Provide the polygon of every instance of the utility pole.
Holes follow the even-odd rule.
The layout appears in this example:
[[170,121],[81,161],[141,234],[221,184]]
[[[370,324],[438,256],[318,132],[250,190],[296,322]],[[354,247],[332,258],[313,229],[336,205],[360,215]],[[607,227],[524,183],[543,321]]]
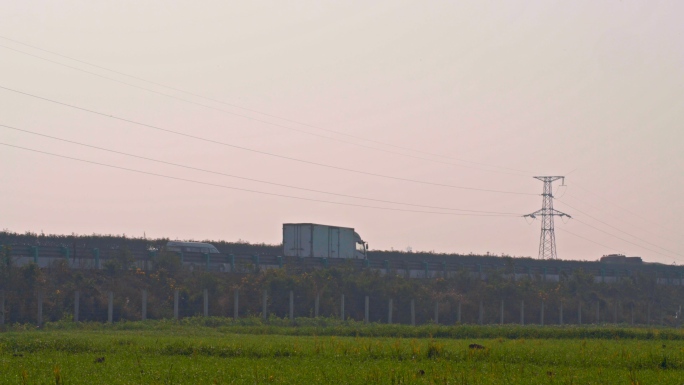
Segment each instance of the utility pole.
[[554,216],[565,217],[571,218],[571,216],[553,208],[553,202],[552,183],[557,180],[562,179],[562,185],[564,185],[564,176],[535,176],[534,178],[544,182],[543,195],[543,204],[541,209],[530,214],[524,215],[524,217],[529,217],[535,219],[537,215],[541,215],[542,220],[538,259],[557,259],[555,236],[554,229]]

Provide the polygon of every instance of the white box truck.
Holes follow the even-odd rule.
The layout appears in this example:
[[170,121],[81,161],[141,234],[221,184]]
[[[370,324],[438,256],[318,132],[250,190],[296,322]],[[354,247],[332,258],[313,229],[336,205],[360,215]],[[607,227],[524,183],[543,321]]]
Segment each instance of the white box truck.
[[288,223],[283,225],[283,244],[285,256],[327,258],[365,259],[367,256],[367,245],[355,231],[351,228],[340,227],[308,223]]

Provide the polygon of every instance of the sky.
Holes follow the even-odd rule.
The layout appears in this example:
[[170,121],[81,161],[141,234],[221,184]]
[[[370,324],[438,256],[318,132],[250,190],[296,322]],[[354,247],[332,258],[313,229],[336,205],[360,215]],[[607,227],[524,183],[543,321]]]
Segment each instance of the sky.
[[555,208],[573,217],[554,218],[559,259],[595,260],[606,254],[619,253],[668,264],[684,264],[684,206],[682,202],[684,154],[684,2],[676,1],[258,1],[25,1],[3,1],[0,11],[0,229],[61,234],[122,234],[135,237],[280,243],[283,223],[317,223],[355,228],[372,249],[501,254],[537,257],[541,220],[521,217],[542,208],[542,184],[532,176],[566,176],[554,184]]

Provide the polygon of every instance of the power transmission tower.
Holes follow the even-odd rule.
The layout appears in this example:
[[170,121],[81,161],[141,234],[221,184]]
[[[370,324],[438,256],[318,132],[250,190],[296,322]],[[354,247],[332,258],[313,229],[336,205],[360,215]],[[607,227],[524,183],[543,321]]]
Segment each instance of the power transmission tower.
[[541,215],[542,220],[538,259],[557,259],[554,225],[554,216],[565,217],[571,218],[571,216],[553,208],[553,204],[552,183],[557,180],[562,179],[564,186],[564,176],[535,176],[534,178],[544,182],[543,195],[542,193],[543,201],[542,209],[530,214],[524,215],[524,217],[536,218],[536,216]]

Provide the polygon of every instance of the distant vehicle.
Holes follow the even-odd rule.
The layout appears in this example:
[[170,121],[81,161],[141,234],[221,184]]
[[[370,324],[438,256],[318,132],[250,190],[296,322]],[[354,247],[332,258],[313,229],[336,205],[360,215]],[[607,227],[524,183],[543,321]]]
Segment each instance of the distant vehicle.
[[602,263],[623,264],[642,264],[643,262],[642,258],[637,256],[638,257],[627,257],[621,254],[612,254],[608,255],[604,255],[600,260]]
[[352,228],[339,227],[309,223],[283,224],[283,251],[285,256],[328,258],[366,259],[368,246]]
[[208,243],[194,242],[183,242],[171,241],[167,243],[166,248],[167,251],[175,252],[194,253],[199,253],[220,254],[219,250],[213,245]]

